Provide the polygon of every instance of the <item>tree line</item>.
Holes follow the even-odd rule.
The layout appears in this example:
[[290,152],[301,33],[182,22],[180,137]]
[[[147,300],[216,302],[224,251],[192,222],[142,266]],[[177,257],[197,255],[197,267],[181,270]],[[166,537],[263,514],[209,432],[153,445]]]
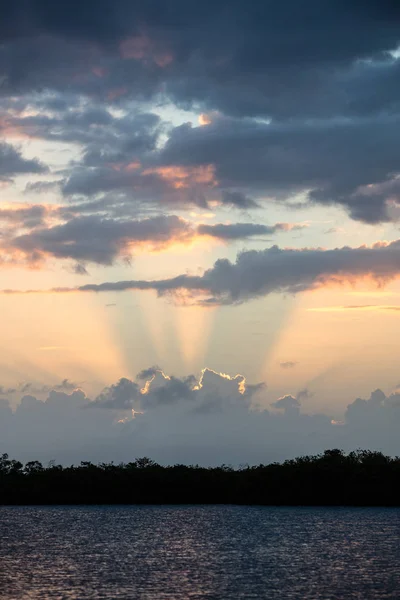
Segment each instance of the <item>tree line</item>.
[[181,464],[162,466],[148,458],[140,458],[128,463],[94,463],[82,461],[79,465],[63,466],[51,462],[45,467],[38,461],[30,461],[24,465],[6,454],[0,455],[0,504],[217,504],[310,505],[400,506],[400,457],[390,457],[378,452],[366,450],[357,450],[346,454],[336,448],[314,456],[304,456],[280,463],[252,466],[246,465],[236,469],[228,465],[216,467],[189,466]]

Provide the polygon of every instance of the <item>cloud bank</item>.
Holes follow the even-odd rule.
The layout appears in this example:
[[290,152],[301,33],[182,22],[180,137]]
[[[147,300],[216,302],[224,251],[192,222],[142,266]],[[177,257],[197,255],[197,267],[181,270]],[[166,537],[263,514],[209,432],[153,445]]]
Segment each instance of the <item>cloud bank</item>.
[[260,235],[271,235],[304,229],[307,225],[292,223],[277,223],[273,226],[253,223],[203,224],[198,225],[175,215],[157,215],[141,219],[109,218],[95,214],[89,215],[73,214],[74,208],[39,205],[16,206],[0,209],[0,223],[2,227],[0,246],[3,252],[3,261],[16,262],[36,265],[50,258],[76,261],[81,268],[84,263],[111,265],[119,259],[129,258],[136,253],[164,250],[175,244],[188,244],[208,238],[225,243],[231,243],[242,240],[250,240]]
[[[237,304],[273,293],[288,293],[293,294],[318,288],[327,284],[338,283],[352,283],[363,278],[370,278],[380,285],[384,284],[400,275],[400,240],[389,243],[379,242],[370,247],[362,246],[357,248],[345,247],[328,250],[318,248],[282,249],[276,246],[260,251],[245,251],[239,254],[235,264],[226,259],[218,259],[212,268],[205,271],[203,275],[198,276],[182,274],[173,278],[155,281],[138,280],[111,282],[84,285],[74,288],[54,288],[48,292],[56,293],[79,292],[119,292],[127,290],[153,290],[162,296],[167,294],[178,297],[183,292],[186,300],[203,305],[228,304]],[[3,293],[24,293],[16,290],[3,290]],[[25,293],[34,293],[36,290],[27,290]]]
[[[311,204],[334,204],[345,209],[353,219],[374,223],[397,219],[400,168],[397,150],[400,122],[399,72],[400,14],[395,2],[388,0],[306,2],[254,0],[250,5],[242,0],[207,0],[200,6],[180,0],[166,4],[160,0],[145,3],[105,0],[87,0],[83,11],[76,0],[60,0],[55,7],[41,0],[10,0],[3,2],[0,35],[0,128],[6,137],[31,138],[80,146],[83,160],[70,162],[58,175],[61,197],[83,203],[98,199],[127,211],[148,206],[208,206],[213,202],[250,210],[268,199],[285,202],[301,192]],[[44,172],[44,165],[18,157],[8,146],[0,149],[3,176]],[[160,106],[192,112],[187,123],[175,126],[158,115]],[[200,117],[198,126],[191,122],[193,112]],[[43,192],[46,182],[31,183]]]
[[399,452],[398,430],[400,423],[400,394],[396,391],[387,396],[380,390],[374,391],[368,400],[357,399],[349,405],[341,423],[327,415],[302,412],[309,393],[304,390],[295,395],[288,394],[266,407],[264,384],[249,384],[241,374],[233,377],[205,369],[199,378],[192,375],[183,378],[168,376],[155,366],[138,375],[136,380],[124,378],[106,388],[95,399],[89,399],[81,389],[72,390],[65,380],[56,391],[44,386],[37,390],[44,400],[20,390],[21,399],[13,412],[8,400],[16,390],[2,390],[0,405],[0,452],[7,452],[22,460],[55,460],[66,464],[83,460],[102,461],[128,461],[140,456],[149,456],[161,463],[197,463],[205,465],[271,462],[302,454],[317,453],[327,448],[338,447],[348,450],[360,447],[380,450],[393,455]]

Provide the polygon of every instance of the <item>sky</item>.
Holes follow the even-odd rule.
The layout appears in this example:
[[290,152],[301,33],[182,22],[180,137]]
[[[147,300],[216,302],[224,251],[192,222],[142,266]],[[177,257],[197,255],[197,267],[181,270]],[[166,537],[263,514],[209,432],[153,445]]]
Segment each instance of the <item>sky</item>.
[[400,424],[398,339],[400,312],[400,160],[398,150],[400,127],[400,5],[392,0],[286,0],[140,1],[132,0],[2,0],[0,30],[0,388],[0,451],[25,460],[126,460],[145,455],[161,462],[198,462],[202,464],[268,462],[333,447],[378,449],[391,454],[400,454],[397,432]]

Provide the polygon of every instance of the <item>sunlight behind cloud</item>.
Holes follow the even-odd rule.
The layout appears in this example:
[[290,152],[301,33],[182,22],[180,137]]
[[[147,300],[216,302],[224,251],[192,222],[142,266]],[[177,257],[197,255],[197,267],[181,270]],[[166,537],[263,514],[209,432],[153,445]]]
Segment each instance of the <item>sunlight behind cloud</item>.
[[[73,296],[54,302],[52,297],[39,296],[29,301],[29,311],[27,311],[26,296],[14,301],[4,296],[0,301],[3,318],[2,337],[0,348],[0,376],[2,382],[9,380],[11,376],[20,380],[49,381],[61,380],[65,378],[87,381],[90,386],[104,384],[110,371],[117,377],[128,370],[121,355],[121,350],[116,344],[103,305],[95,298],[84,299]],[[12,318],[16,311],[19,319]]]
[[276,410],[295,406],[300,394],[308,408],[330,407],[325,413],[335,422],[349,400],[379,385],[398,385],[398,318],[400,314],[400,167],[398,147],[400,121],[398,8],[394,1],[367,3],[267,2],[176,2],[177,10],[163,2],[84,2],[84,10],[71,10],[71,1],[12,0],[2,13],[0,34],[0,309],[3,318],[0,345],[0,387],[12,381],[83,381],[88,389],[102,387],[107,401],[125,385],[135,391],[135,373],[160,365],[147,401],[157,403],[156,385],[168,381],[170,394],[187,389],[208,364],[196,391],[209,392],[217,379],[227,391],[235,380],[220,373],[245,373],[248,381],[266,381],[262,402],[266,405],[287,398]]
[[[289,385],[292,390],[310,388],[315,391],[319,398],[324,398],[324,407],[329,404],[338,408],[344,405],[362,379],[362,390],[375,388],[379,379],[390,381],[394,386],[398,377],[396,354],[397,324],[400,306],[382,305],[349,305],[347,291],[330,288],[307,293],[298,297],[296,304],[271,353],[264,374],[271,391],[275,392],[281,389],[283,384]],[[287,356],[298,362],[295,369],[280,369],[281,358]],[[399,284],[393,283],[389,292],[395,294]],[[308,404],[313,405],[312,398]]]
[[208,340],[214,323],[215,312],[215,308],[211,307],[207,310],[197,307],[176,307],[172,313],[176,324],[176,333],[179,340],[180,350],[182,355],[185,368],[191,372],[198,370],[198,365],[204,363]]

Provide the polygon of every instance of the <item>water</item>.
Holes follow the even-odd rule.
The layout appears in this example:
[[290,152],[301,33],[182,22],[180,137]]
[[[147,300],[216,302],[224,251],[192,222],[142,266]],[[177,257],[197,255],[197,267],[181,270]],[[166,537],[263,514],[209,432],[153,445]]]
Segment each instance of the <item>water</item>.
[[117,599],[172,600],[195,599],[342,600],[400,599],[400,509],[345,509],[212,506],[186,507],[159,506],[111,507],[0,507],[0,593],[2,600],[31,599],[84,600]]

